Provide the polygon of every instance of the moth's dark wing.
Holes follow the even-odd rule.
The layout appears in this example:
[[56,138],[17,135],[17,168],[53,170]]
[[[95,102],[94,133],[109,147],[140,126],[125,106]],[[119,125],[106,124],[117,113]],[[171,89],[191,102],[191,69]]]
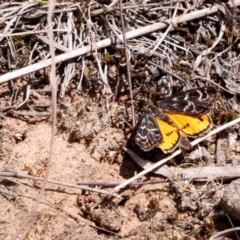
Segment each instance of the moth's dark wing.
[[161,139],[161,134],[158,125],[155,120],[154,117],[148,114],[144,114],[141,118],[138,124],[136,132],[135,139],[136,144],[140,146],[143,151],[149,151],[151,150],[158,145]]
[[[174,123],[162,110],[162,109],[156,107],[156,106],[149,104],[147,110],[150,115],[154,118],[156,123],[157,123],[156,119],[158,119],[164,122],[169,125],[174,126],[176,129],[177,127]],[[161,125],[158,124],[160,130],[161,130],[160,127]]]
[[178,93],[163,100],[160,104],[160,108],[165,112],[172,112],[185,114],[190,115],[196,115],[205,113],[209,111],[209,107],[214,103],[218,96],[218,94],[217,90],[213,87],[202,87],[204,88],[199,88],[193,89],[183,92]]
[[155,106],[151,104],[149,104],[147,108],[147,111],[148,113],[156,118],[160,118],[161,119],[164,115],[163,111]]

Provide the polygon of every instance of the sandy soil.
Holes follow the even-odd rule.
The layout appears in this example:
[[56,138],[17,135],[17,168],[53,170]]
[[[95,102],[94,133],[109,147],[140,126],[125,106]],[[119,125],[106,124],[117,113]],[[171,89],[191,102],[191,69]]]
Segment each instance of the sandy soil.
[[[163,179],[153,175],[149,175],[140,180],[162,180],[162,182],[152,185],[132,186],[121,192],[124,200],[108,199],[103,195],[62,185],[48,184],[43,201],[40,206],[34,219],[19,239],[119,239],[118,233],[125,239],[196,239],[196,235],[203,231],[200,227],[204,222],[195,216],[191,216],[192,212],[181,212],[177,210],[175,201],[169,190],[169,184]],[[55,134],[54,154],[49,179],[67,183],[86,182],[103,182],[107,183],[116,182],[121,182],[131,177],[138,168],[129,157],[123,154],[119,142],[124,141],[123,133],[115,128],[107,127],[100,131],[90,143],[69,142],[64,134],[59,131]],[[49,120],[32,123],[15,118],[3,117],[1,133],[2,145],[2,156],[0,164],[1,171],[10,171],[39,177],[43,177],[49,152],[49,145],[51,133],[51,124]],[[11,195],[0,194],[1,222],[0,239],[8,239],[15,232],[21,222],[30,212],[35,202],[41,182],[34,180],[15,178],[1,178],[1,189],[17,194],[16,198]],[[96,225],[116,233],[117,235],[107,233],[90,226]],[[205,236],[209,235],[210,230],[205,230]],[[90,209],[97,204],[97,208]],[[98,205],[101,200],[105,200]]]

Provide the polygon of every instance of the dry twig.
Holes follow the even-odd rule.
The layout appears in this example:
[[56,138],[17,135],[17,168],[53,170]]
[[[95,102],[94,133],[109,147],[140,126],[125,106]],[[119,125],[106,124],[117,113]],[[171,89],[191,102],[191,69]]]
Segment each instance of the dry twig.
[[[125,187],[130,183],[134,181],[140,177],[148,173],[149,172],[155,172],[156,169],[162,166],[171,159],[180,154],[182,151],[183,150],[179,149],[173,153],[160,161],[154,164],[151,164],[150,166],[147,164],[146,163],[141,167],[145,167],[147,165],[147,168],[133,177],[129,179],[125,182],[114,188],[114,191],[117,192],[121,189]],[[194,146],[213,135],[236,124],[240,122],[240,118],[238,118],[226,124],[215,129],[210,132],[205,136],[197,139],[191,142],[191,145]],[[209,174],[209,173],[206,174],[208,175],[203,178],[209,180],[208,178]],[[191,176],[197,176],[195,171]],[[128,152],[130,151],[128,149],[124,149]],[[224,172],[224,174],[223,179],[226,174],[226,172]],[[235,175],[232,177],[236,177],[236,175]],[[239,171],[237,174],[239,175]],[[198,169],[197,172],[199,171]],[[168,173],[169,175],[169,170]]]

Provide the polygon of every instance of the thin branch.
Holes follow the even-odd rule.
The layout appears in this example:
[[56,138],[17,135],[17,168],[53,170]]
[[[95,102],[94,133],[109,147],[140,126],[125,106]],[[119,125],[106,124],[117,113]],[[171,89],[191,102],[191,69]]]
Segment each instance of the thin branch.
[[52,65],[50,73],[50,79],[52,95],[52,107],[53,105],[52,116],[53,119],[52,124],[52,129],[50,145],[49,158],[47,159],[45,175],[44,176],[44,180],[42,184],[40,192],[37,197],[36,202],[29,216],[28,216],[23,220],[18,228],[15,233],[11,236],[11,240],[15,240],[31,221],[33,219],[36,212],[43,198],[45,189],[47,184],[47,180],[50,172],[50,166],[53,154],[54,136],[57,123],[57,91],[56,70],[55,54],[54,45],[52,27],[52,22],[53,12],[55,5],[55,0],[51,0],[49,4],[48,11],[48,19],[47,17],[48,27],[49,47],[51,55],[51,59]]
[[[46,33],[50,30],[37,30],[35,31],[29,31],[14,33],[8,33],[0,34],[0,38],[7,37],[21,36],[28,35],[34,35],[42,33]],[[66,32],[69,30],[65,29],[54,29],[51,31],[56,32]]]
[[[117,194],[113,194],[106,191],[94,188],[87,187],[81,186],[79,185],[86,185],[105,186],[109,186],[113,185],[114,186],[120,184],[118,183],[111,183],[113,184],[107,183],[105,183],[107,184],[90,182],[86,183],[71,183],[59,181],[55,180],[47,179],[47,182],[50,183],[65,186],[73,188],[95,192],[102,194],[113,196],[120,198],[121,197]],[[44,178],[32,176],[31,175],[14,172],[0,172],[0,176],[6,178],[18,178],[35,180],[40,181],[44,181]],[[139,183],[134,183],[134,185],[137,185],[141,183]]]
[[164,72],[169,74],[170,75],[174,77],[182,82],[186,82],[187,81],[177,75],[169,71],[157,64],[149,60],[148,59],[148,63],[155,66],[156,67],[160,69]]
[[120,16],[121,18],[122,32],[124,47],[126,61],[127,75],[129,87],[130,101],[131,105],[132,121],[132,125],[134,128],[136,123],[135,120],[134,104],[133,100],[132,83],[131,77],[130,64],[130,54],[128,54],[127,42],[126,37],[126,30],[124,21],[123,16],[123,11],[122,0],[118,0],[119,4]]
[[0,193],[1,193],[5,195],[9,195],[15,198],[19,195],[16,194],[11,192],[0,188]]
[[[117,192],[121,189],[125,187],[130,183],[137,180],[139,177],[143,176],[148,173],[154,171],[154,169],[158,168],[173,158],[182,153],[182,151],[183,150],[179,149],[173,153],[160,161],[154,164],[153,164],[146,169],[126,181],[118,186],[114,188],[114,192]],[[207,134],[203,137],[201,137],[191,142],[191,145],[194,146],[205,140],[211,136],[228,128],[235,125],[235,124],[240,123],[240,118],[238,118],[228,123],[213,130]]]

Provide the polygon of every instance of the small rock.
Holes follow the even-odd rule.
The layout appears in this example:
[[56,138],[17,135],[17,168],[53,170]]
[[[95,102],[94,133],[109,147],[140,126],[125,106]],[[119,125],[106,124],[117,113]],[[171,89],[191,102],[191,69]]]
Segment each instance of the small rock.
[[223,196],[221,200],[221,203],[224,208],[228,213],[229,215],[238,220],[240,220],[240,200],[239,202],[240,196],[240,179],[238,179],[236,180],[231,182],[225,189],[223,193]]

